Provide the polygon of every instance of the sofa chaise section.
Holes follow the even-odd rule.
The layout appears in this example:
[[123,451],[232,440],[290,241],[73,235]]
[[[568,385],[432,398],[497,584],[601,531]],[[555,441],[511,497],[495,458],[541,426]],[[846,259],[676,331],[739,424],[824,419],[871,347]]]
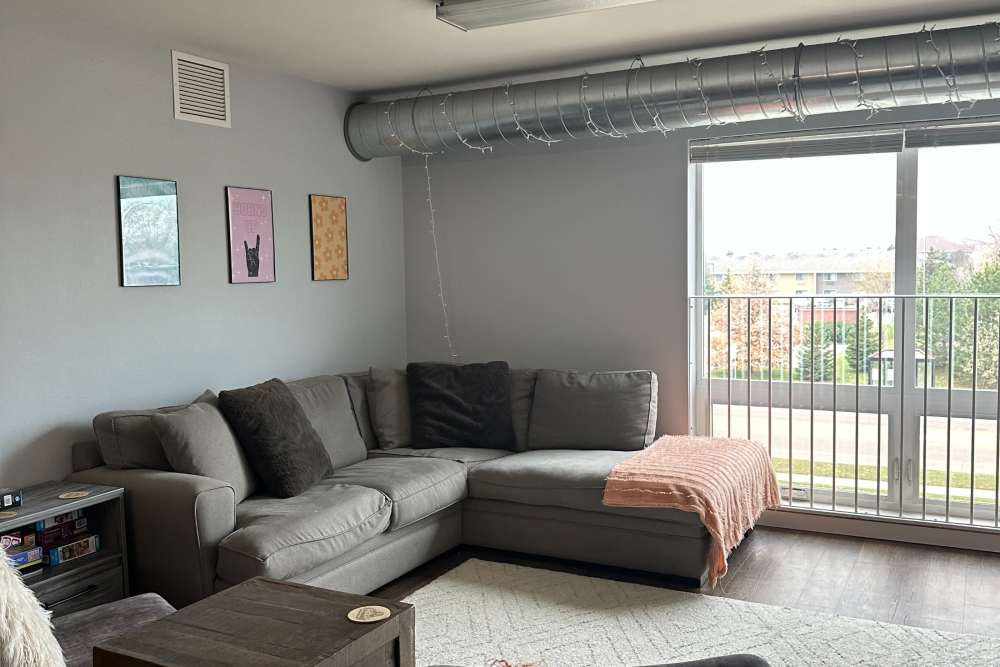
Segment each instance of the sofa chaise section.
[[634,454],[630,451],[592,450],[535,450],[480,464],[469,471],[469,498],[463,506],[463,541],[473,545],[585,561],[670,575],[699,586],[705,582],[710,537],[696,514],[673,509],[608,507],[601,504],[605,480],[615,465]]

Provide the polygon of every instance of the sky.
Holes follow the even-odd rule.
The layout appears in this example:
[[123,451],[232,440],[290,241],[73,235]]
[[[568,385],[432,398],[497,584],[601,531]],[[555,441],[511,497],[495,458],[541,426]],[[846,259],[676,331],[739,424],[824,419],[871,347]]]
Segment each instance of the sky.
[[[756,252],[779,253],[798,252],[814,253],[824,249],[886,248],[894,244],[896,211],[896,153],[714,163],[703,165],[705,257]],[[918,161],[918,236],[937,235],[957,241],[988,240],[990,227],[1000,233],[1000,183],[997,178],[997,167],[1000,163],[1000,145],[988,145],[921,149]]]

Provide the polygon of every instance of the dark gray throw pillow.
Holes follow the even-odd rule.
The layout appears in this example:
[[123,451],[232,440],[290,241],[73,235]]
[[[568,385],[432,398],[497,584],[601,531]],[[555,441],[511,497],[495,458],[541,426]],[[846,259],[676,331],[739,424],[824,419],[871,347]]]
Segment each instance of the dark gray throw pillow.
[[236,435],[253,470],[271,495],[284,498],[298,495],[332,472],[332,462],[319,436],[309,421],[303,409],[287,386],[278,378],[243,389],[223,391],[219,394],[220,408]]
[[410,406],[412,446],[416,448],[451,447],[477,447],[497,449],[514,449],[516,445],[511,406],[511,375],[508,363],[499,361],[461,365],[422,362],[408,364],[406,373]]

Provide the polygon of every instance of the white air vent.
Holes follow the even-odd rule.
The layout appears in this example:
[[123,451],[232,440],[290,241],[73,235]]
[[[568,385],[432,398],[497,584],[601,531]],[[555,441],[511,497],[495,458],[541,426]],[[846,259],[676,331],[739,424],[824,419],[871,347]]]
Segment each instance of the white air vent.
[[174,100],[174,113],[175,119],[201,123],[224,127],[231,127],[229,91],[229,65],[177,51],[172,51]]

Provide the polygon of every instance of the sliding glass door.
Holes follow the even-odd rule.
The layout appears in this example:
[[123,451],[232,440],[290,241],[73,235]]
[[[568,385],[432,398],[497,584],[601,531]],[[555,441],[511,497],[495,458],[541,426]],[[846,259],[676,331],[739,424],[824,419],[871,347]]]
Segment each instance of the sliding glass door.
[[[1000,510],[998,478],[997,379],[1000,371],[1000,197],[990,185],[991,167],[1000,155],[1000,143],[967,145],[961,142],[985,136],[981,129],[880,130],[870,137],[857,133],[737,140],[715,145],[692,144],[696,288],[691,300],[691,432],[751,438],[769,446],[787,505],[833,511],[996,526]],[[958,145],[940,148],[943,138]]]

